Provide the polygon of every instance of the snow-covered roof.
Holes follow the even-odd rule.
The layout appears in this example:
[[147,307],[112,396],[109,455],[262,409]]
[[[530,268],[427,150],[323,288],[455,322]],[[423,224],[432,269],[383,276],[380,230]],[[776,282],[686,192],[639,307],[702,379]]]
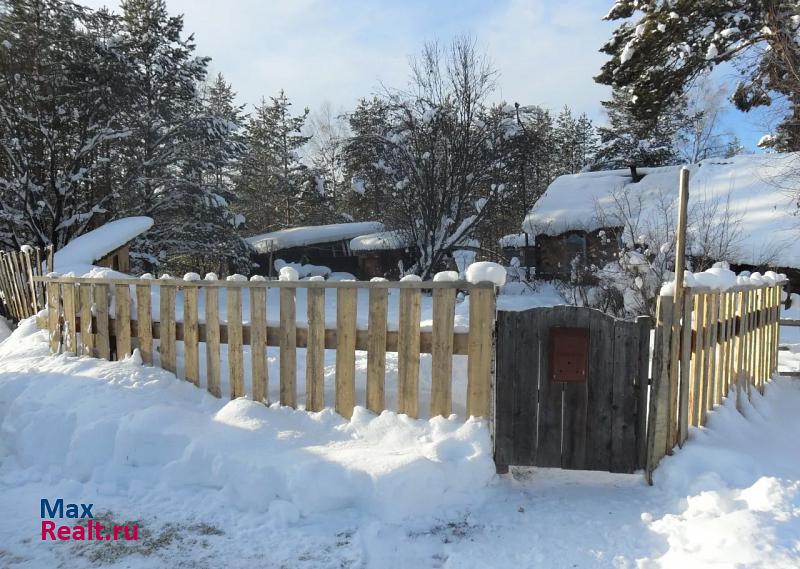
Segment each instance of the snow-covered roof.
[[146,231],[153,225],[153,218],[141,216],[120,219],[109,222],[72,240],[54,255],[54,264],[57,271],[62,270],[66,267],[91,265]]
[[403,232],[396,230],[384,231],[363,235],[356,237],[350,241],[350,247],[352,251],[372,251],[402,249],[409,246],[411,243],[410,239]]
[[[800,153],[742,155],[727,159],[709,159],[690,165],[689,206],[690,225],[702,226],[728,219],[736,222],[738,234],[726,261],[758,265],[771,257],[777,266],[800,267],[800,219],[793,214],[798,210],[791,189],[798,186],[800,169]],[[522,229],[535,234],[557,235],[566,231],[579,229],[591,231],[604,227],[621,226],[625,228],[624,240],[631,242],[639,241],[639,235],[631,235],[632,229],[623,221],[635,218],[638,230],[663,223],[664,203],[671,204],[671,216],[676,217],[680,165],[656,168],[640,168],[637,173],[645,175],[638,183],[633,183],[629,170],[600,171],[561,176],[552,183],[525,218]]]
[[358,236],[383,231],[385,226],[379,222],[356,222],[351,223],[298,227],[284,229],[247,238],[246,241],[258,252],[267,253],[289,248],[351,239]]

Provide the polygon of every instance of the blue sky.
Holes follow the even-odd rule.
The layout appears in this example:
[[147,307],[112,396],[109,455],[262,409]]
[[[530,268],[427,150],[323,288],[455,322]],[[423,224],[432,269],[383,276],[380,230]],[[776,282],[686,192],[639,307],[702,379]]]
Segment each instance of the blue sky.
[[[592,80],[606,58],[598,50],[614,29],[613,23],[601,21],[611,4],[610,0],[370,0],[167,0],[171,14],[184,13],[186,30],[194,33],[199,53],[213,57],[211,73],[222,72],[238,92],[242,103],[255,103],[283,88],[296,106],[315,109],[328,100],[337,109],[350,109],[358,98],[379,90],[381,84],[400,87],[407,79],[408,57],[418,52],[424,42],[437,39],[443,42],[464,33],[474,36],[500,71],[496,98],[523,104],[538,104],[556,110],[566,104],[578,112],[587,112],[597,123],[605,120],[599,103],[610,91]],[[725,117],[726,128],[734,132],[751,148],[765,131],[763,112],[755,116],[732,112]],[[117,0],[81,0],[85,5],[117,7]],[[722,77],[730,81],[730,73],[722,73]]]

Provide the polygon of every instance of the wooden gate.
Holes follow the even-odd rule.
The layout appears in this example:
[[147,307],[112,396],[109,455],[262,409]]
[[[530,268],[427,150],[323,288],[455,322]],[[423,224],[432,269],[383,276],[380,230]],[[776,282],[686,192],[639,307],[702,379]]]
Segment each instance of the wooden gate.
[[495,409],[495,460],[499,472],[505,471],[508,465],[553,467],[630,473],[643,467],[646,447],[646,412],[651,318],[642,316],[635,322],[619,320],[593,309],[569,306],[548,307],[518,312],[499,311],[497,323],[497,361]]

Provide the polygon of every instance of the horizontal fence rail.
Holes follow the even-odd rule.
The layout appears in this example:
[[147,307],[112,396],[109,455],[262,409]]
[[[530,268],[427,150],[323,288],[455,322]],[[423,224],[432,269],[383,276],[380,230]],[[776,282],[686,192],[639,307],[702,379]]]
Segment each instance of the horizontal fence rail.
[[[158,279],[102,279],[35,276],[33,280],[47,287],[48,319],[39,323],[50,331],[50,349],[55,353],[62,351],[108,359],[122,359],[138,347],[144,362],[177,373],[177,342],[183,343],[183,379],[200,386],[200,344],[205,344],[205,386],[212,395],[221,396],[222,365],[226,365],[231,399],[249,394],[256,401],[267,402],[268,385],[267,347],[279,348],[279,400],[282,405],[297,407],[297,349],[305,349],[306,410],[319,411],[326,405],[324,388],[325,350],[336,350],[333,407],[349,419],[356,404],[355,351],[367,351],[365,406],[377,414],[386,409],[386,353],[397,353],[397,411],[417,418],[420,414],[420,354],[431,354],[430,416],[452,413],[453,355],[467,355],[466,416],[489,416],[496,292],[492,283],[441,282],[273,281],[230,281]],[[462,332],[453,326],[458,291],[469,292],[470,327]],[[368,329],[357,329],[357,297],[360,289],[368,290]],[[432,325],[423,331],[420,320],[421,297],[424,291],[432,294]],[[325,291],[331,289],[336,295],[335,328],[325,327]],[[399,289],[397,330],[388,329],[389,289]],[[306,289],[306,319],[297,323],[297,289]],[[250,391],[245,389],[244,346],[250,346]],[[278,315],[267,303],[268,289],[277,289],[279,297]],[[220,360],[220,345],[227,345],[227,363]],[[249,314],[243,314],[243,291],[249,300]],[[224,319],[219,290],[225,290]],[[268,310],[270,318],[279,325],[267,324]],[[183,298],[178,312],[178,292]]]
[[40,282],[34,282],[33,277],[42,276],[45,270],[49,273],[53,268],[53,250],[52,245],[44,249],[25,246],[21,251],[0,251],[0,307],[4,316],[16,322],[34,315],[45,306],[44,285]]
[[[742,412],[744,398],[749,398],[753,389],[763,393],[765,385],[776,371],[778,350],[782,285],[760,287],[743,285],[722,291],[699,288],[684,288],[682,306],[676,306],[672,296],[659,296],[653,350],[653,366],[648,433],[647,464],[648,480],[662,457],[670,453],[675,445],[682,446],[687,439],[689,426],[703,426],[706,422],[708,413],[734,389],[737,409]],[[670,357],[670,346],[675,339],[680,347],[677,360]]]

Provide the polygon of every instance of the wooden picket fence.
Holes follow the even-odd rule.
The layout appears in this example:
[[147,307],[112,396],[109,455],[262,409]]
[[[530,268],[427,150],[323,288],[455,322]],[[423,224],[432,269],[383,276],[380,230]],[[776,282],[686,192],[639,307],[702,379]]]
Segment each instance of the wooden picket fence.
[[34,315],[45,306],[44,285],[34,281],[33,277],[43,275],[44,271],[51,272],[53,268],[53,248],[50,246],[44,249],[28,247],[20,251],[0,251],[0,305],[4,317],[17,321]]
[[[176,342],[184,342],[184,379],[200,386],[199,343],[206,343],[206,385],[209,392],[220,397],[220,344],[226,344],[230,398],[245,396],[243,345],[251,346],[251,398],[257,401],[267,402],[268,376],[265,347],[279,346],[279,402],[286,406],[297,407],[296,349],[305,347],[306,367],[306,410],[318,411],[328,403],[324,399],[324,349],[336,349],[334,410],[349,419],[356,403],[355,351],[367,350],[366,407],[377,414],[386,408],[385,385],[386,352],[398,353],[398,412],[419,417],[420,353],[431,353],[432,365],[430,415],[449,415],[452,411],[452,362],[454,354],[468,356],[467,415],[489,417],[495,311],[495,287],[490,283],[443,282],[207,281],[72,278],[35,276],[33,280],[47,286],[48,320],[39,324],[49,330],[52,352],[65,351],[108,359],[120,359],[138,348],[146,365],[156,363],[168,371],[176,372]],[[468,333],[454,330],[454,315],[458,290],[469,292],[470,327]],[[387,329],[388,291],[393,288],[400,289],[398,330]],[[267,291],[271,288],[279,289],[279,326],[267,326]],[[356,329],[358,290],[368,288],[368,330]],[[421,298],[424,291],[432,294],[433,321],[431,331],[420,329]],[[325,329],[325,290],[336,289],[336,328]],[[296,292],[307,288],[307,327],[297,326]],[[242,291],[249,291],[250,305],[249,323],[242,322]],[[219,290],[226,289],[227,322],[220,322]],[[178,291],[183,291],[183,320],[176,321],[176,299]],[[152,319],[151,294],[158,288],[158,320]],[[206,309],[202,323],[198,313],[198,299],[202,293]],[[158,358],[154,358],[153,341],[159,339]]]
[[652,481],[651,474],[663,456],[670,453],[675,445],[682,446],[687,439],[689,426],[703,426],[708,413],[734,389],[737,409],[742,411],[744,398],[749,397],[753,389],[763,392],[765,386],[777,369],[782,285],[768,286],[741,285],[723,292],[700,288],[685,288],[677,306],[672,296],[661,296],[658,300],[653,356],[647,448],[647,478]]

